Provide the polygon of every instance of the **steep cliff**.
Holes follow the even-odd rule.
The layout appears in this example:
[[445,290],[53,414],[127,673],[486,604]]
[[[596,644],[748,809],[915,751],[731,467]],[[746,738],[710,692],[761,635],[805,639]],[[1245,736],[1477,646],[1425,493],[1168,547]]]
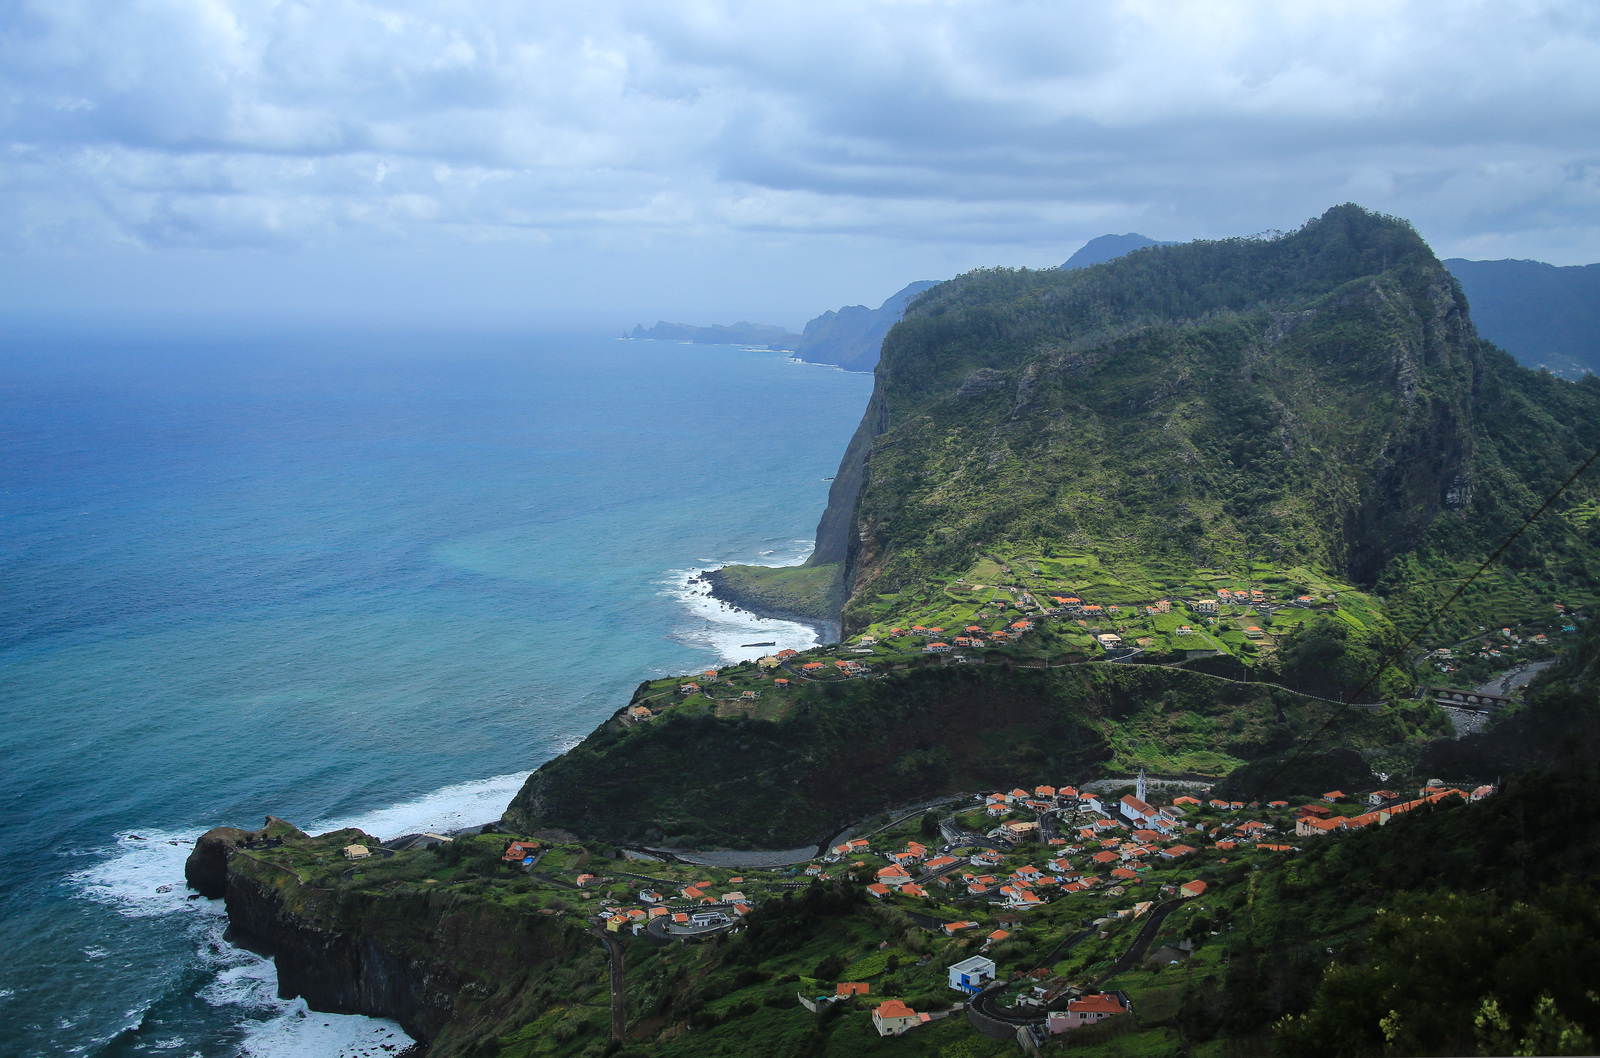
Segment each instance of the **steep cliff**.
[[[505,1031],[505,1019],[528,1010],[549,970],[596,943],[575,924],[516,905],[475,883],[435,886],[404,871],[378,886],[353,881],[339,850],[354,843],[378,850],[379,839],[350,829],[311,837],[271,816],[259,832],[218,827],[199,840],[185,868],[191,887],[224,899],[231,927],[265,947],[274,957],[280,998],[303,997],[314,1010],[394,1018],[437,1057],[467,1052],[482,1036]],[[491,858],[501,845],[491,837],[486,847]],[[376,871],[385,863],[380,852],[373,861]],[[211,887],[221,870],[221,892]]]
[[[965,275],[923,295],[886,339],[875,390],[820,525],[817,562],[844,559],[845,631],[897,618],[896,602],[951,580],[995,547],[1092,560],[1112,572],[1180,583],[1200,569],[1252,569],[1257,562],[1321,569],[1424,605],[1434,583],[1487,551],[1518,508],[1600,441],[1600,385],[1573,386],[1526,371],[1476,337],[1460,289],[1418,236],[1404,223],[1345,205],[1281,239],[1208,242],[1150,248],[1095,267],[1038,272],[990,269]],[[1536,563],[1508,566],[1522,595],[1537,594],[1532,582],[1583,583],[1597,553],[1584,532],[1555,520]],[[1586,482],[1570,502],[1580,505],[1594,490]]]

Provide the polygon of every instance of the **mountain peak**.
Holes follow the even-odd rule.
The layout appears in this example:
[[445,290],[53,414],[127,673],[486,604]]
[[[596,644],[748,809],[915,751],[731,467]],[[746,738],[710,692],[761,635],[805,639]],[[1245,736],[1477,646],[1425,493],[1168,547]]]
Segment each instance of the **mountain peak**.
[[1092,239],[1070,257],[1060,268],[1071,269],[1086,267],[1116,259],[1135,250],[1151,246],[1169,246],[1177,243],[1154,240],[1137,233],[1127,233],[1122,235],[1108,234]]

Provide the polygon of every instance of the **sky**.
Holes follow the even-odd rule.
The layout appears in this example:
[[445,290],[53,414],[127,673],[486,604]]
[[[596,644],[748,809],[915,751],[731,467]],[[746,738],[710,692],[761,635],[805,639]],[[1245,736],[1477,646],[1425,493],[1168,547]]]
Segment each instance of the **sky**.
[[0,313],[21,316],[156,315],[594,323],[766,321],[796,326],[827,307],[880,301],[911,280],[944,278],[981,265],[1052,267],[1096,235],[1131,231],[1173,241],[1288,230],[1344,200],[1410,219],[1443,257],[1532,258],[1564,265],[1600,261],[1600,3],[1356,0],[1050,3],[1021,0],[585,0],[581,3],[534,0],[322,0],[0,0]]

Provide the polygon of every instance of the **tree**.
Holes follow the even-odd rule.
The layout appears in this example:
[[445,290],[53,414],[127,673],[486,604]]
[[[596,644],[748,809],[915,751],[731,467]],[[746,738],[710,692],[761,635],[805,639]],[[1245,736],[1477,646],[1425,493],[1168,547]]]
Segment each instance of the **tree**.
[[920,830],[923,837],[936,840],[940,835],[940,817],[936,812],[930,811],[922,817],[920,824]]

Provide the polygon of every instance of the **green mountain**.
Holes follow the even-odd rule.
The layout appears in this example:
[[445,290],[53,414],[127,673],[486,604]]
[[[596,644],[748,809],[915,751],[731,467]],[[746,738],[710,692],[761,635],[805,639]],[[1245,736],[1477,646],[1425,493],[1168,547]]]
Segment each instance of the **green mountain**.
[[1561,267],[1530,260],[1472,261],[1452,258],[1444,262],[1462,286],[1473,307],[1473,318],[1482,336],[1510,351],[1520,363],[1530,367],[1545,367],[1557,374],[1576,379],[1587,373],[1600,372],[1600,264]]
[[[1283,238],[1229,240],[1150,249],[1097,266],[1069,271],[989,270],[971,273],[922,295],[886,341],[874,396],[841,464],[808,566],[814,577],[835,576],[847,633],[903,621],[990,555],[1041,571],[1043,579],[1117,603],[1264,583],[1292,587],[1340,583],[1384,596],[1400,628],[1409,628],[1600,442],[1600,383],[1571,384],[1524,368],[1476,336],[1460,287],[1407,224],[1345,205]],[[1439,634],[1447,642],[1484,623],[1525,617],[1554,598],[1595,599],[1597,559],[1591,478],[1521,542]],[[726,570],[752,593],[768,573]]]
[[1072,255],[1060,268],[1065,269],[1081,268],[1110,261],[1139,249],[1152,246],[1177,245],[1171,242],[1161,242],[1136,233],[1128,233],[1123,235],[1108,234],[1092,239]]
[[[1385,656],[1600,443],[1600,379],[1575,384],[1523,368],[1476,336],[1460,289],[1408,224],[1343,205],[1289,236],[1155,247],[1089,269],[977,271],[923,293],[887,338],[872,400],[842,462],[811,560],[799,568],[729,567],[713,578],[723,598],[823,620],[842,615],[843,631],[888,679],[850,683],[799,683],[778,692],[751,664],[727,670],[724,696],[765,695],[759,710],[676,699],[673,680],[643,684],[634,701],[666,713],[643,730],[616,723],[534,774],[507,814],[522,827],[559,824],[618,839],[780,845],[824,838],[828,827],[890,802],[980,786],[994,777],[984,762],[1041,783],[1088,767],[1216,776],[1286,750],[1364,683]],[[1454,643],[1512,623],[1554,636],[1554,601],[1576,607],[1600,601],[1600,474],[1582,480],[1475,585],[1424,642]],[[1378,767],[1407,768],[1449,726],[1432,706],[1410,700],[1417,683],[1407,658],[1366,693],[1377,712],[1353,711],[1328,736]],[[957,676],[893,630],[921,624],[950,636],[975,622],[987,637],[1015,615],[1053,608],[1053,597],[1091,600],[1104,614],[1056,618],[1014,645],[997,643]],[[1184,605],[1226,591],[1260,591],[1271,604],[1209,616]],[[1138,642],[1145,671],[1101,665],[1103,633]],[[1240,699],[1228,679],[1260,680],[1283,686]],[[1000,703],[980,727],[963,734],[975,703]],[[685,754],[703,762],[692,784],[675,780]]]

